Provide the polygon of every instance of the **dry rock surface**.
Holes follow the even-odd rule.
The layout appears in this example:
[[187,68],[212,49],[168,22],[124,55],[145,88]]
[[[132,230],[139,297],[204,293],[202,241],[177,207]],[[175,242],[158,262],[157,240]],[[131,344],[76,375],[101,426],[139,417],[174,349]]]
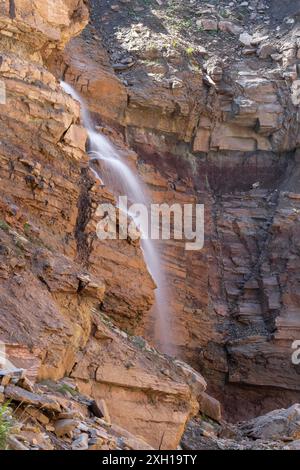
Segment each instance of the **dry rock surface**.
[[[94,312],[93,335],[89,340],[84,351],[78,352],[73,369],[70,376],[55,382],[49,379],[41,381],[37,374],[36,383],[30,381],[31,372],[24,369],[17,369],[10,364],[8,369],[0,371],[1,403],[16,405],[16,410],[13,414],[14,419],[21,420],[24,413],[41,425],[36,432],[41,433],[41,426],[47,426],[51,432],[51,439],[69,437],[68,443],[74,450],[89,450],[89,438],[96,438],[99,434],[90,432],[89,426],[94,422],[102,424],[102,417],[109,428],[117,430],[120,425],[119,435],[126,434],[129,440],[128,446],[152,447],[156,449],[176,449],[189,419],[198,413],[200,407],[205,412],[207,408],[201,405],[200,397],[206,391],[206,383],[202,376],[185,363],[173,360],[157,352],[142,337],[131,337],[117,328],[104,316],[101,320],[98,312]],[[90,421],[79,421],[76,414],[79,410]],[[65,444],[56,442],[56,449]],[[138,435],[141,440],[133,437]]]
[[[139,244],[129,239],[118,242],[101,242],[96,236],[96,210],[100,202],[115,202],[109,188],[104,188],[90,168],[86,148],[87,135],[80,123],[80,105],[63,91],[55,76],[48,70],[46,62],[86,25],[88,17],[85,2],[61,1],[56,13],[50,10],[50,2],[13,2],[15,9],[9,9],[10,2],[4,2],[1,8],[1,53],[0,68],[2,97],[0,119],[0,292],[1,300],[0,333],[1,347],[5,348],[4,367],[8,372],[1,375],[1,397],[4,411],[8,400],[16,406],[15,418],[23,424],[21,413],[29,414],[28,436],[22,440],[15,434],[9,435],[9,445],[19,449],[28,448],[123,448],[117,440],[125,431],[116,431],[115,438],[87,414],[86,407],[91,408],[97,419],[105,418],[110,428],[122,422],[127,431],[128,448],[149,447],[176,448],[188,420],[199,411],[198,396],[206,389],[206,383],[200,374],[152,350],[143,339],[133,338],[109,325],[103,311],[118,319],[120,324],[132,335],[138,322],[153,304],[155,284],[146,267]],[[53,392],[41,386],[42,381],[58,381],[71,375],[73,384],[89,396],[82,409],[89,422],[75,418],[71,412],[83,403],[75,399],[69,404],[56,394],[58,384]],[[26,376],[20,378],[14,367],[26,370]],[[146,442],[137,444],[134,432]],[[36,428],[30,420],[40,423]]]
[[299,434],[300,430],[299,409],[299,403],[287,409],[276,410],[247,422],[240,423],[236,425],[230,425],[224,422],[218,424],[206,417],[196,419],[190,422],[182,441],[182,447],[186,450],[204,449],[219,450],[299,450]]
[[[184,448],[232,448],[236,449],[299,448],[299,365],[291,363],[293,341],[300,338],[299,216],[300,212],[300,131],[299,108],[300,40],[300,2],[279,2],[275,0],[224,1],[134,0],[127,1],[69,0],[51,1],[5,0],[0,5],[0,340],[5,344],[6,362],[0,372],[1,419],[9,424],[8,448],[21,450],[50,449],[96,450],[111,449],[176,449],[187,426],[182,443]],[[146,182],[152,202],[205,203],[205,248],[197,253],[186,251],[183,241],[171,240],[159,246],[168,279],[170,347],[181,360],[175,360],[158,352],[152,345],[159,345],[155,330],[154,299],[155,284],[148,270],[138,240],[100,241],[96,236],[98,203],[116,203],[110,188],[103,185],[89,164],[87,134],[81,123],[79,104],[61,89],[60,79],[72,84],[85,98],[98,130],[110,138]],[[242,424],[228,425],[223,421],[222,410],[226,418]],[[201,409],[201,416],[187,424]]]
[[[98,395],[102,392],[106,399],[93,398],[79,392],[78,381],[68,377],[56,382],[50,380],[35,384],[28,380],[26,369],[12,369],[8,370],[0,370],[0,386],[3,391],[0,397],[0,403],[9,399],[9,405],[0,413],[1,424],[5,423],[8,430],[4,446],[8,450],[94,450],[153,450],[158,448],[158,441],[154,442],[152,434],[148,434],[139,426],[139,437],[127,430],[132,427],[131,423],[122,423],[122,416],[116,420],[114,414],[114,398],[99,388]],[[211,419],[206,413],[208,408],[202,407],[200,417],[189,422],[181,442],[182,450],[298,450],[300,431],[300,405],[296,404],[288,409],[277,410],[248,422],[243,422],[237,425],[228,424],[220,417]],[[196,383],[193,375],[194,390],[202,390],[205,385],[201,377]],[[167,436],[163,436],[159,448],[170,447]],[[168,422],[168,426],[169,438],[173,427]],[[169,401],[175,391],[169,389]],[[173,375],[170,369],[168,375]],[[183,371],[187,374],[188,368]],[[150,388],[145,382],[145,387]],[[149,445],[149,440],[154,443]],[[184,364],[180,366],[186,368]]]
[[[33,392],[29,392],[19,385],[23,385],[17,373],[13,370],[9,377],[11,382],[4,387],[4,399],[10,399],[10,405],[1,416],[1,421],[9,424],[9,433],[6,440],[6,447],[11,450],[123,450],[152,450],[151,446],[141,439],[136,437],[126,430],[116,424],[112,424],[108,418],[100,410],[96,412],[93,407],[94,401],[78,392],[75,382],[69,379],[64,379],[59,382],[46,381],[37,385],[31,384]],[[26,374],[25,369],[22,374]]]
[[[210,392],[222,402],[228,417],[237,421],[254,417],[280,407],[287,407],[296,402],[299,390],[299,365],[292,363],[292,343],[299,338],[299,298],[298,249],[299,227],[298,212],[299,186],[297,182],[299,171],[299,70],[300,6],[298,1],[281,3],[275,0],[227,1],[156,1],[104,2],[100,10],[98,2],[91,0],[90,5],[90,23],[82,34],[68,44],[66,52],[49,59],[50,68],[58,76],[62,76],[83,94],[102,128],[105,123],[115,129],[106,131],[116,143],[125,142],[125,153],[129,144],[138,153],[138,168],[143,179],[148,184],[152,200],[158,203],[204,203],[206,211],[205,246],[201,252],[192,254],[184,251],[184,244],[177,241],[163,242],[161,250],[170,287],[172,347],[207,378]],[[145,315],[138,332],[154,340],[154,315]],[[104,102],[112,89],[114,95],[109,110]],[[100,71],[91,76],[89,61]],[[89,49],[97,52],[92,57],[85,52]]]

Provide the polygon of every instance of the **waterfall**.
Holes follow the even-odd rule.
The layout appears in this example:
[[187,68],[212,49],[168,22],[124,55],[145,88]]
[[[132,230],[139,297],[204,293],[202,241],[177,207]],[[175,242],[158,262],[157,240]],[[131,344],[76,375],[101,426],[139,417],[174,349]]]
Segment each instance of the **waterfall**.
[[[100,162],[101,174],[91,167],[96,177],[101,179],[108,188],[113,192],[115,196],[126,196],[131,204],[142,204],[149,208],[150,204],[143,184],[140,180],[138,173],[131,168],[125,158],[110,141],[107,137],[96,131],[90,114],[86,104],[80,95],[67,83],[61,81],[61,88],[81,104],[81,114],[82,122],[87,131],[90,144],[90,149],[89,153],[91,164],[95,161]],[[154,309],[155,313],[155,333],[158,345],[163,352],[171,355],[173,352],[171,348],[170,319],[168,292],[165,276],[159,253],[150,237],[141,238],[141,245],[146,265],[156,284]],[[145,220],[145,227],[139,218],[141,234],[148,233]],[[134,219],[136,214],[128,214]]]

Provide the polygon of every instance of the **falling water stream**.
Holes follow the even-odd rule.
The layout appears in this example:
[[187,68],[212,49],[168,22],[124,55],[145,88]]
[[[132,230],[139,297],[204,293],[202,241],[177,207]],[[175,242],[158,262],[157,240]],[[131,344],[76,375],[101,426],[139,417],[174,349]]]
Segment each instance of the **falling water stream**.
[[[131,204],[142,204],[149,208],[150,202],[146,194],[145,188],[139,177],[138,173],[133,171],[128,164],[125,157],[115,147],[106,136],[96,131],[90,114],[84,101],[78,93],[67,83],[61,82],[62,89],[80,103],[82,121],[87,131],[90,144],[90,149],[89,153],[91,164],[95,161],[100,162],[101,176],[91,165],[91,168],[97,178],[101,178],[105,185],[111,189],[115,196],[127,196],[128,200]],[[148,268],[157,286],[155,293],[155,304],[153,308],[155,313],[155,333],[157,344],[164,353],[172,354],[171,343],[168,290],[166,286],[166,281],[159,253],[150,237],[145,236],[141,238],[141,243],[145,261]],[[148,220],[143,227],[143,220],[139,217],[139,227],[141,234],[148,233]],[[135,215],[131,213],[128,214],[134,219]]]

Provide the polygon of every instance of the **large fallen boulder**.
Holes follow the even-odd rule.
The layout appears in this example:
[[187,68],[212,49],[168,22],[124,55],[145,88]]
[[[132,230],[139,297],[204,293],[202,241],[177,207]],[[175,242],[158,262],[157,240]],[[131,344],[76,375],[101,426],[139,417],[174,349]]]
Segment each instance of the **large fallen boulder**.
[[112,422],[117,423],[129,430],[132,434],[140,436],[153,447],[158,449],[176,449],[189,419],[197,414],[199,407],[198,398],[206,388],[206,383],[202,376],[187,365],[159,353],[153,348],[141,337],[131,337],[114,326],[104,317],[100,318],[99,312],[95,312],[93,329],[94,337],[90,339],[83,353],[79,353],[72,374],[76,381],[80,391],[97,399],[105,398]]
[[296,404],[287,409],[275,410],[263,416],[261,416],[250,421],[240,425],[240,430],[249,437],[256,439],[265,439],[282,440],[287,439],[296,440],[300,439],[300,404]]

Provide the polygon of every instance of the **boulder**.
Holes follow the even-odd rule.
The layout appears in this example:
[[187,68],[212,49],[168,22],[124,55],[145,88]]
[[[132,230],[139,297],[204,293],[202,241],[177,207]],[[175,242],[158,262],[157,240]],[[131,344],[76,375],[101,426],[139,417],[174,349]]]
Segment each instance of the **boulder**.
[[205,31],[216,31],[218,28],[218,23],[216,19],[213,19],[205,18],[196,21],[197,26]]
[[300,448],[300,440],[295,440],[297,441],[294,441],[290,443],[283,448],[283,450],[290,450],[288,451],[298,450],[299,452]]
[[55,433],[57,437],[61,437],[65,436],[72,437],[73,433],[73,431],[77,428],[78,424],[79,424],[77,420],[71,419],[61,419],[55,422]]
[[217,422],[220,422],[222,418],[221,403],[217,400],[206,393],[202,392],[199,397],[199,401],[200,411],[201,413]]
[[88,450],[89,446],[89,435],[86,433],[82,433],[78,438],[74,440],[71,447],[72,447],[72,450],[82,451],[83,450]]
[[243,32],[243,28],[240,26],[230,21],[220,21],[218,25],[220,31],[229,33],[235,35],[239,35]]
[[33,406],[29,406],[27,407],[26,408],[26,414],[34,418],[40,423],[44,425],[50,424],[49,423],[49,418],[43,413],[36,408],[32,407]]
[[30,449],[21,442],[14,436],[8,436],[7,441],[8,448],[11,450],[20,451],[27,451]]
[[239,41],[245,46],[251,46],[253,38],[253,36],[246,32],[242,32],[239,37]]
[[264,44],[261,44],[257,51],[257,55],[258,55],[260,59],[266,59],[270,57],[277,52],[277,50],[275,46],[271,44],[267,43],[262,43]]
[[23,389],[20,387],[12,385],[6,385],[4,392],[5,397],[13,401],[17,402],[36,406],[49,411],[57,412],[61,412],[61,407],[58,402],[50,398],[45,395],[40,395],[36,393],[33,393]]
[[[108,420],[128,430],[131,434],[140,436],[149,445],[155,448],[170,449],[176,449],[188,419],[198,411],[198,396],[206,389],[206,382],[200,374],[181,361],[176,361],[161,355],[148,345],[146,341],[128,337],[115,327],[110,329],[110,340],[108,350],[106,335],[91,338],[88,343],[85,354],[78,357],[77,363],[72,372],[72,376],[76,381],[80,391],[93,397],[98,404],[96,412],[99,408],[103,415],[107,414],[101,401],[104,396],[109,410],[109,416]],[[108,326],[103,324],[102,328],[106,331]],[[102,323],[98,323],[99,331]],[[149,422],[149,412],[152,416]],[[90,364],[94,365],[91,369]]]
[[300,404],[296,404],[287,409],[282,409],[273,411],[263,416],[254,419],[247,423],[240,425],[240,430],[248,436],[254,439],[265,439],[284,440],[289,439],[298,440],[300,437]]

